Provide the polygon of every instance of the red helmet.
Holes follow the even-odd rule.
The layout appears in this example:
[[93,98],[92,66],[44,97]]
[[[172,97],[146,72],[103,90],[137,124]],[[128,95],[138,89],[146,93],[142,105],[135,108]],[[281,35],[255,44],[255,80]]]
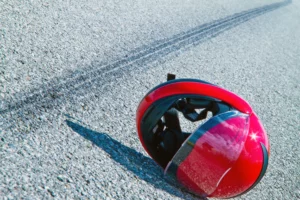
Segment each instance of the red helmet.
[[[266,172],[270,150],[267,135],[257,116],[252,110],[249,104],[239,96],[220,87],[200,80],[190,79],[175,79],[159,85],[147,93],[140,103],[137,112],[136,120],[138,133],[141,143],[150,156],[163,168],[167,179],[178,185],[182,186],[192,193],[202,197],[207,197],[228,198],[237,196],[245,193],[252,189],[261,179]],[[181,130],[180,119],[184,118],[190,121],[201,124],[193,133],[188,133]],[[206,119],[209,111],[213,117]],[[178,117],[178,113],[182,114],[182,118]],[[204,120],[208,120],[203,123],[198,122]]]

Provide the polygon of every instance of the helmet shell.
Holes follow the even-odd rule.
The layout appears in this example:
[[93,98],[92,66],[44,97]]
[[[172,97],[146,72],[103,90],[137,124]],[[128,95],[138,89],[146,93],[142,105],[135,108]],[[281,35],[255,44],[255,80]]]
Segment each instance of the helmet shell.
[[[202,197],[209,197],[228,198],[240,195],[250,190],[260,181],[264,174],[268,165],[269,149],[268,139],[265,131],[257,116],[247,102],[235,94],[220,87],[200,80],[190,79],[177,79],[162,84],[149,91],[142,100],[137,110],[137,115],[136,119],[139,138],[143,146],[148,153],[157,163],[163,167],[167,178],[173,182],[187,189],[192,193]],[[149,146],[147,139],[149,135],[147,128],[151,128],[175,100],[187,96],[187,95],[198,96],[214,99],[225,103],[231,106],[233,110],[216,115],[200,126],[187,138],[166,166],[161,164],[159,155],[155,155]],[[165,102],[162,106],[158,106],[161,101]]]

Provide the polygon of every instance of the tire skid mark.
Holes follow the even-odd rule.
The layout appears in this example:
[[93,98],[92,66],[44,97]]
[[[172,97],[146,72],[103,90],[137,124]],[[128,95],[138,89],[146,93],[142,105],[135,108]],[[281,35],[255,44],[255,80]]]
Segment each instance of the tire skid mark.
[[[3,129],[5,124],[7,129],[8,127],[12,126],[16,118],[22,118],[22,121],[28,121],[27,117],[22,117],[27,114],[34,112],[32,109],[27,109],[33,106],[47,109],[54,108],[58,103],[66,102],[66,98],[73,99],[79,96],[84,97],[90,94],[85,94],[89,87],[94,87],[99,86],[101,89],[110,79],[110,81],[121,71],[129,68],[132,69],[143,66],[157,60],[161,60],[168,55],[172,53],[180,53],[179,51],[186,50],[222,33],[227,30],[231,29],[236,26],[258,16],[287,5],[291,3],[291,0],[281,2],[272,4],[234,14],[230,16],[208,23],[204,24],[185,32],[164,40],[157,41],[134,52],[130,55],[126,57],[123,57],[105,65],[94,66],[90,70],[86,70],[81,74],[77,75],[76,73],[70,75],[66,77],[62,77],[54,81],[50,81],[46,84],[39,87],[28,93],[20,93],[14,96],[13,99],[6,99],[2,104],[3,109],[0,110],[0,125]],[[6,109],[5,106],[5,102],[7,102]],[[14,117],[15,113],[18,115]]]

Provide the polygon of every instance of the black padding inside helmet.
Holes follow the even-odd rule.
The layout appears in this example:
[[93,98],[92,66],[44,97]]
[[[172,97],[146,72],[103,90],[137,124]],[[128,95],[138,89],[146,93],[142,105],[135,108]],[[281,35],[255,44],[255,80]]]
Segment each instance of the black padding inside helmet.
[[[165,126],[161,119],[165,113],[169,110],[179,97],[175,97],[171,97],[162,99],[152,104],[146,112],[141,122],[141,128],[143,139],[145,143],[146,147],[150,154],[153,159],[157,162],[163,167],[165,167],[169,161],[171,156],[171,150],[167,151],[160,144],[163,139],[166,138],[165,141],[174,143],[173,140],[168,137],[172,136],[164,130]],[[172,146],[167,146],[170,147]]]
[[[141,121],[141,129],[143,140],[148,151],[153,159],[157,162],[164,168],[166,167],[168,163],[172,158],[185,140],[191,133],[182,132],[178,116],[178,112],[181,112],[189,120],[193,122],[206,118],[207,112],[211,111],[214,116],[220,113],[230,110],[230,106],[216,99],[198,95],[174,95],[158,100],[151,105],[145,113]],[[194,110],[199,108],[203,109],[199,114]],[[193,119],[188,115],[192,113],[194,117]],[[180,106],[179,107],[180,102],[185,102]]]
[[176,141],[177,141],[176,147],[179,148],[180,146],[184,141],[184,136],[181,129],[179,119],[177,110],[175,108],[171,108],[164,114],[165,124],[167,128],[168,129],[173,132],[176,137]]
[[[164,124],[165,128],[163,131],[159,132],[156,133],[156,137],[160,140],[158,146],[157,144],[157,148],[164,154],[164,160],[167,161],[171,160],[172,158],[181,146],[185,139],[184,135],[181,130],[180,124],[177,110],[174,108],[170,108],[163,116]],[[164,165],[167,164],[166,162]]]

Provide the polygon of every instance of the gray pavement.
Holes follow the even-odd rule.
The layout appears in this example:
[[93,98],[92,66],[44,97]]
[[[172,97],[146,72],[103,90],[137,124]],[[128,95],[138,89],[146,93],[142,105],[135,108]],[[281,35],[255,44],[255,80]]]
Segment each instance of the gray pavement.
[[151,160],[142,147],[138,139],[135,126],[135,112],[139,102],[149,89],[165,81],[167,72],[175,73],[180,78],[197,78],[217,84],[238,94],[248,101],[261,119],[268,133],[271,145],[271,155],[267,174],[257,186],[248,193],[235,199],[300,199],[300,113],[299,109],[300,97],[300,1],[274,1],[264,0],[244,1],[230,0],[225,2],[220,0],[206,1],[199,0],[185,1],[108,1],[102,2],[94,0],[82,1],[21,1],[9,0],[0,2],[0,199],[196,199],[192,196],[164,181],[162,170]]

